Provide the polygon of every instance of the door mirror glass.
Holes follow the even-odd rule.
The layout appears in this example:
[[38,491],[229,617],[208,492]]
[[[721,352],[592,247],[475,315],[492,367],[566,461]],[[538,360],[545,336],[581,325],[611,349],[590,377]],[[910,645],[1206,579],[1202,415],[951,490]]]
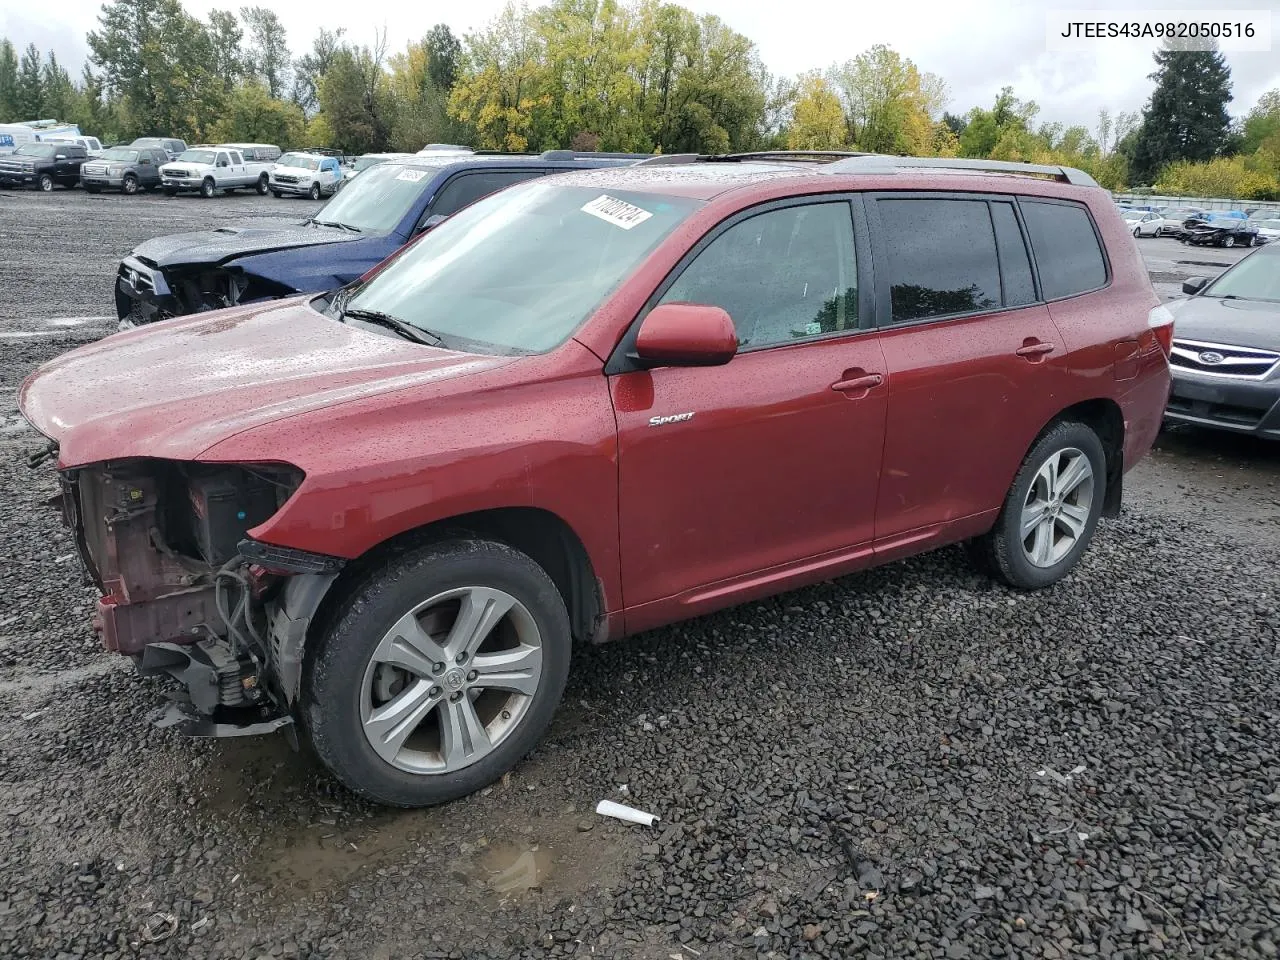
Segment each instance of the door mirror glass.
[[62,160],[67,159],[67,155],[65,154],[59,153],[55,155],[55,160]]
[[418,227],[418,232],[424,232],[429,230],[448,219],[447,215],[441,214],[433,214],[425,219]]
[[1192,295],[1196,294],[1206,286],[1208,279],[1203,277],[1191,277],[1183,281],[1182,286],[1182,290],[1185,294]]
[[722,307],[687,303],[665,303],[654,308],[643,320],[635,343],[635,357],[648,366],[713,366],[728,363],[737,351],[738,341],[732,319]]

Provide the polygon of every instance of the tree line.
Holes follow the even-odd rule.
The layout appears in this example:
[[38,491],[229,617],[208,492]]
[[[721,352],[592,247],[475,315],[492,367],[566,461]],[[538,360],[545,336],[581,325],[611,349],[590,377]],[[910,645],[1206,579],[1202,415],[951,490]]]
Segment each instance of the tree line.
[[1280,199],[1280,89],[1266,94],[1247,117],[1232,121],[1230,70],[1220,53],[1162,49],[1155,54],[1154,92],[1141,113],[1099,111],[1093,128],[1039,121],[1039,106],[1005,87],[990,106],[951,114],[946,82],[885,45],[874,46],[846,62],[788,78],[769,73],[754,43],[719,19],[659,0],[554,0],[538,7],[510,4],[485,27],[460,39],[443,24],[393,54],[384,29],[362,44],[340,30],[320,29],[308,49],[295,56],[277,14],[263,6],[213,11],[202,21],[185,12],[178,0],[111,0],[103,5],[97,28],[88,34],[89,61],[75,78],[53,56],[0,38],[0,120],[58,118],[108,140],[166,134],[193,141],[238,140],[335,147],[353,153],[387,150],[415,151],[430,142],[455,142],[491,150],[536,151],[555,148],[706,153],[776,149],[864,151],[932,156],[957,156],[1065,164],[1083,168],[1110,189],[1148,183],[1161,191]]

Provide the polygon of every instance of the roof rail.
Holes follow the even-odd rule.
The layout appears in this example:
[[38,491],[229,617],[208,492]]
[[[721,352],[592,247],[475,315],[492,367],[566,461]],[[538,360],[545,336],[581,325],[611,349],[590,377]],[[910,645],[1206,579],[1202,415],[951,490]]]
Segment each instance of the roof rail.
[[894,173],[914,168],[925,169],[1004,173],[1048,177],[1064,182],[1084,186],[1099,186],[1093,177],[1078,169],[1064,166],[966,158],[944,158],[902,157],[877,154],[866,154],[842,159],[824,167],[822,172],[835,174],[848,173]]
[[705,158],[711,160],[739,161],[744,160],[792,160],[818,162],[828,162],[873,155],[865,152],[853,151],[797,150],[774,150],[736,153],[713,156]]
[[564,149],[547,150],[540,154],[540,158],[546,160],[610,159],[623,159],[644,160],[654,155],[650,154],[620,152],[576,151]]
[[693,163],[703,159],[700,155],[691,153],[682,154],[660,154],[650,155],[636,162],[635,166],[661,166]]

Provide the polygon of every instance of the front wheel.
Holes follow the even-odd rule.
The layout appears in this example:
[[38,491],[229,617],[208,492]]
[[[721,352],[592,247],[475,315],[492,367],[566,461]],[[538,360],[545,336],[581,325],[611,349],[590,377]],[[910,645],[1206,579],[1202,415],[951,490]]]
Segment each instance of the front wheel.
[[177,196],[179,192],[177,188],[169,187],[164,187],[163,190],[164,195],[169,197],[173,197]]
[[214,180],[210,178],[205,178],[202,183],[200,190],[200,196],[205,199],[212,198],[215,194],[216,187]]
[[48,174],[41,174],[38,179],[38,189],[43,192],[52,192],[54,185],[54,180],[52,176]]
[[534,747],[547,728],[563,692],[570,662],[571,636],[564,601],[546,572],[526,555],[500,542],[467,539],[431,544],[396,556],[351,589],[326,629],[311,643],[304,669],[302,724],[319,758],[342,783],[365,798],[388,805],[414,807],[445,803],[481,789],[507,772]]
[[121,188],[124,194],[132,195],[138,193],[139,181],[133,174],[128,174],[123,178]]
[[311,200],[316,201],[320,200],[322,196],[322,192],[320,184],[317,182],[313,182],[309,192],[309,196]]
[[1135,227],[1133,231],[1133,236],[1136,238],[1140,238],[1141,234],[1140,229],[1141,228]]
[[268,176],[264,173],[258,180],[256,184],[257,193],[261,196],[265,196],[268,192]]
[[1227,248],[1234,248],[1236,244],[1236,239],[1232,236],[1228,236],[1223,240],[1222,245]]
[[1106,459],[1102,444],[1093,429],[1083,423],[1063,421],[1050,428],[1029,451],[1008,493],[993,530],[971,544],[979,564],[1014,587],[1030,590],[1048,587],[1062,578],[1078,563],[1094,534],[1106,494]]

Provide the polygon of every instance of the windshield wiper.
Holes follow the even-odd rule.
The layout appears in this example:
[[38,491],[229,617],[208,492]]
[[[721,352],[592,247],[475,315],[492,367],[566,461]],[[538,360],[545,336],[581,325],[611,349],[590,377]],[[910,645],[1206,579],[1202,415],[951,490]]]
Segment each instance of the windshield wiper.
[[352,318],[391,329],[405,339],[426,345],[436,346],[442,343],[442,339],[435,334],[417,327],[403,320],[380,311],[356,308],[342,311],[342,318]]
[[362,233],[362,230],[351,225],[334,221],[327,221],[311,218],[310,222],[320,226],[336,228],[351,232]]

